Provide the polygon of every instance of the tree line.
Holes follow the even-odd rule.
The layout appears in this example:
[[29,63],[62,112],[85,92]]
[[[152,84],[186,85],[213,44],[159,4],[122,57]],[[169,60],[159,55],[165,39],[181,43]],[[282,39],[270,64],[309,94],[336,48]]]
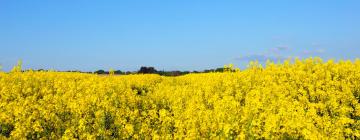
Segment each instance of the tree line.
[[[173,71],[157,70],[153,67],[142,66],[138,71],[123,71],[119,70],[113,71],[114,74],[119,75],[139,74],[156,74],[164,76],[179,76],[191,73],[201,73],[218,72],[223,72],[224,70],[224,68],[209,69],[201,71],[178,71],[180,70]],[[92,73],[101,74],[109,74],[112,72],[108,71],[102,70],[98,70]]]
[[[183,71],[177,70],[173,71],[157,70],[153,67],[142,66],[139,70],[135,71],[130,71],[112,70],[106,71],[101,69],[93,72],[88,71],[88,72],[76,70],[60,71],[58,72],[71,72],[88,73],[92,73],[102,75],[114,74],[115,75],[121,75],[140,74],[156,74],[164,76],[179,76],[191,73],[201,73],[220,72],[224,72],[225,68],[208,69],[201,71]],[[37,69],[39,70],[31,70],[34,71],[55,71],[53,70]],[[24,72],[30,70],[20,70]]]

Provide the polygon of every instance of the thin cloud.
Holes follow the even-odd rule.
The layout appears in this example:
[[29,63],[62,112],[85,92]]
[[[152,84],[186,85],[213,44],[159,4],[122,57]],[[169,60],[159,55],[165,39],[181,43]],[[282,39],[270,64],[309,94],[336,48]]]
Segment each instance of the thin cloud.
[[280,40],[284,38],[281,36],[272,36],[271,39],[276,40]]
[[244,61],[258,61],[262,63],[262,62],[266,62],[267,60],[274,61],[282,61],[288,58],[288,57],[283,56],[282,53],[283,52],[290,50],[290,47],[287,45],[278,45],[278,46],[271,48],[268,50],[262,53],[254,54],[250,54],[235,58],[235,60]]
[[288,45],[280,45],[276,47],[270,49],[270,51],[274,53],[278,53],[282,51],[286,51],[291,49],[290,48]]
[[323,49],[319,49],[315,50],[305,50],[301,53],[304,55],[319,55],[325,53],[325,50]]
[[314,42],[310,44],[312,45],[310,46],[314,47],[318,47],[322,46],[320,43]]
[[276,49],[281,51],[285,50],[289,50],[289,46],[285,45],[280,46],[276,47]]
[[281,61],[286,59],[285,57],[281,56],[276,56],[261,54],[251,54],[253,55],[248,55],[236,58],[235,58],[236,60],[245,61],[256,61],[256,60],[260,62],[264,62],[268,60],[275,61]]

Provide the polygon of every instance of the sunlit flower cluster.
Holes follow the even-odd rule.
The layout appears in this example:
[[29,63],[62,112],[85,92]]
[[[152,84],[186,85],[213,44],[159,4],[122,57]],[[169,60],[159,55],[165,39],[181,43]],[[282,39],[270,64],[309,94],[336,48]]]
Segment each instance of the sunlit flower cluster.
[[360,139],[360,60],[336,62],[332,60],[325,62],[318,58],[311,58],[304,60],[285,61],[279,65],[268,61],[264,68],[255,62],[249,64],[249,68],[244,70],[233,70],[232,66],[225,67],[228,71],[198,74],[192,74],[176,77],[164,77],[157,75],[100,76],[93,74],[84,74],[80,73],[20,71],[21,67],[16,67],[9,73],[0,73],[0,139],[37,139],[41,138],[50,139],[196,139],[202,138],[207,139]]

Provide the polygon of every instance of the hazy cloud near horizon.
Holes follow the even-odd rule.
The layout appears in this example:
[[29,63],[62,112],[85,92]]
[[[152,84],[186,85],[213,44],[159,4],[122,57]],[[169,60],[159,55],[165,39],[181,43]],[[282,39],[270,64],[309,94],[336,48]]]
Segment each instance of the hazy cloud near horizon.
[[297,58],[301,59],[304,58],[308,57],[312,57],[316,56],[321,57],[321,55],[325,54],[325,49],[319,47],[311,49],[306,49],[299,51],[293,51],[291,47],[288,45],[278,45],[278,46],[271,48],[267,51],[260,53],[250,54],[252,53],[243,56],[237,57],[234,59],[236,60],[249,62],[250,61],[254,61],[256,60],[260,62],[264,62],[268,60],[276,62],[278,61],[282,61],[286,59]]

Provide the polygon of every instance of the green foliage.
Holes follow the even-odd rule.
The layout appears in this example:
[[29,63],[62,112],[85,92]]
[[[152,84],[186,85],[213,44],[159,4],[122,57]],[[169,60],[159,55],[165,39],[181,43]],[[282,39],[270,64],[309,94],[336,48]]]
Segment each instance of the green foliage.
[[11,137],[10,136],[11,131],[14,129],[14,126],[9,124],[0,124],[0,135],[7,137]]

